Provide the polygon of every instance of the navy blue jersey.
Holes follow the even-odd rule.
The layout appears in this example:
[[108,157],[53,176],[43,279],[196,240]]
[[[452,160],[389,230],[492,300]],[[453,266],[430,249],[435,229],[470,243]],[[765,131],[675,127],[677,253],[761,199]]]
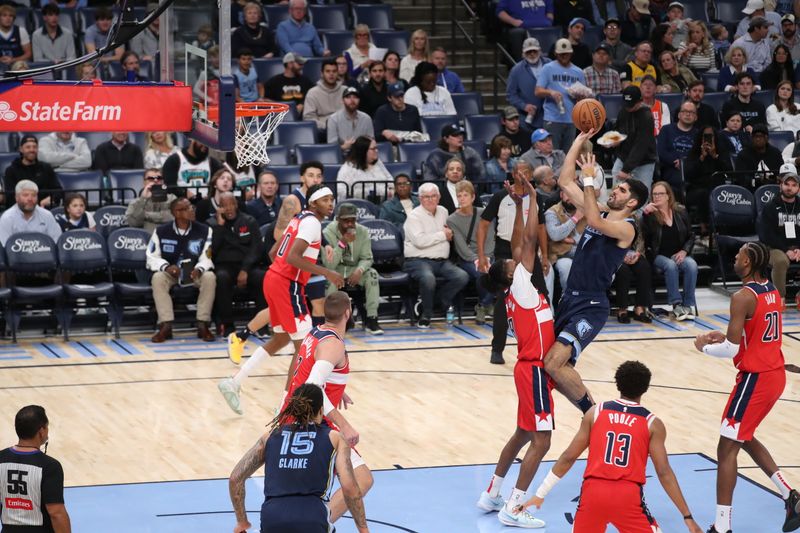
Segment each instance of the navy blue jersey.
[[[570,271],[565,292],[574,291],[601,293],[607,291],[611,285],[614,275],[622,263],[629,248],[619,248],[616,238],[607,236],[592,228],[587,226],[579,242]],[[631,217],[625,220],[635,227],[635,222]],[[602,213],[604,219],[608,213]]]
[[285,425],[275,429],[268,438],[265,450],[265,482],[264,491],[266,499],[288,496],[314,496],[326,499],[332,483],[336,452],[329,436],[331,428],[324,424],[311,424],[306,426]]

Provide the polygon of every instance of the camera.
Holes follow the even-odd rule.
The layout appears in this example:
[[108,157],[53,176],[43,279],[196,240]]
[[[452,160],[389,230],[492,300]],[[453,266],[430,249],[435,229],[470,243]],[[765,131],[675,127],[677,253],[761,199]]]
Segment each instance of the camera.
[[150,189],[151,197],[154,202],[165,202],[167,199],[167,186],[164,184],[154,184]]

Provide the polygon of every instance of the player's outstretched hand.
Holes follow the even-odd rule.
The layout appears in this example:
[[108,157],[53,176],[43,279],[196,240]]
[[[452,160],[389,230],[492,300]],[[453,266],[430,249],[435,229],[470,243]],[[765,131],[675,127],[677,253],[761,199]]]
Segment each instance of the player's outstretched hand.
[[595,174],[595,169],[596,159],[593,153],[587,154],[581,154],[577,162],[577,163],[581,170],[582,177],[587,178],[594,178]]
[[344,286],[344,277],[340,274],[332,270],[328,270],[325,276],[328,281],[340,289]]
[[522,187],[526,194],[530,196],[531,202],[535,202],[537,194],[535,188],[531,182],[531,181],[522,179]]
[[351,448],[357,445],[360,439],[359,434],[349,423],[340,428],[341,433]]
[[697,350],[702,351],[704,346],[711,344],[717,344],[723,342],[726,338],[725,334],[720,331],[712,331],[705,334],[701,334],[697,336],[694,343]]
[[688,530],[692,533],[704,533],[703,531],[699,526],[694,520],[694,519],[685,520],[685,522]]
[[528,500],[522,504],[514,507],[513,512],[515,515],[521,512],[525,509],[529,507],[534,506],[538,509],[540,509],[544,501],[544,499],[534,495]]
[[515,204],[520,205],[523,199],[515,192],[513,187],[509,181],[504,181],[503,185],[509,197],[513,200]]
[[245,522],[238,522],[233,531],[233,533],[247,533],[248,530],[252,527],[251,524],[247,521],[243,521]]
[[339,403],[338,408],[340,410],[347,410],[349,405],[351,405],[354,403],[347,393],[343,393],[343,395]]
[[599,131],[595,129],[591,129],[586,132],[580,132],[576,137],[573,143],[573,147],[575,144],[582,145],[586,141],[590,139]]

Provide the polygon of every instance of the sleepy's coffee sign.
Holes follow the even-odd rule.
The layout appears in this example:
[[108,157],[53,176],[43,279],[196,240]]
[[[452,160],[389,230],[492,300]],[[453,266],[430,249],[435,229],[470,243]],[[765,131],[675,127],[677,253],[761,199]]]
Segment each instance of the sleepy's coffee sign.
[[55,131],[189,131],[192,127],[192,102],[191,87],[178,83],[133,84],[121,82],[104,83],[99,81],[81,82],[50,82],[25,80],[25,81],[0,81],[0,131],[50,132]]

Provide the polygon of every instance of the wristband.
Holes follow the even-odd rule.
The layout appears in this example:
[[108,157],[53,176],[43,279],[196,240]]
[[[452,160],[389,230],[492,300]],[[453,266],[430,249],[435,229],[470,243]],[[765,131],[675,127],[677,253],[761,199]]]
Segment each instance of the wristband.
[[544,499],[554,486],[562,479],[555,475],[551,470],[547,475],[541,484],[536,490],[535,495],[540,498]]
[[583,182],[584,188],[589,187],[595,188],[594,187],[594,177],[583,177]]
[[576,224],[578,223],[578,220],[575,215],[574,215],[570,217],[570,220],[574,221],[572,222]]
[[339,240],[338,243],[339,248],[344,249],[348,248],[347,247],[346,243],[345,243],[341,240]]
[[693,517],[691,513],[684,516],[683,517],[684,520],[693,520]]

